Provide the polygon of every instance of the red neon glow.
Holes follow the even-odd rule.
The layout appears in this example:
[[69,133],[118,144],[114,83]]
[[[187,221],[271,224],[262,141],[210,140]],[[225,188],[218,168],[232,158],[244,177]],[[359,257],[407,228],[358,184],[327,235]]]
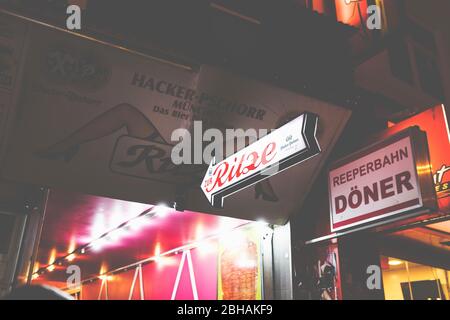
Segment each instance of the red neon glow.
[[319,13],[323,14],[327,13],[325,11],[325,6],[324,1],[330,1],[328,0],[313,0],[312,2],[312,6],[313,10]]
[[357,27],[361,26],[360,12],[364,23],[367,19],[367,9],[368,7],[367,0],[357,1],[339,0],[335,0],[336,12],[336,16],[338,21],[349,25]]
[[[248,221],[203,214],[188,211],[180,212],[166,208],[153,215],[145,215],[123,228],[126,234],[114,241],[116,234],[105,238],[98,243],[100,251],[95,252],[89,248],[84,252],[76,252],[75,264],[79,265],[82,271],[82,280],[96,278],[95,282],[83,284],[82,299],[98,299],[102,281],[107,285],[107,289],[103,288],[100,298],[105,299],[107,290],[109,299],[128,299],[135,272],[133,268],[119,274],[112,274],[113,278],[97,279],[108,270],[113,270],[152,257],[160,252],[159,259],[143,266],[143,285],[146,299],[171,299],[178,269],[181,261],[182,251],[175,255],[165,256],[165,252],[190,243],[196,243],[196,248],[191,250],[192,260],[199,299],[217,299],[217,257],[218,243],[217,239],[202,240],[215,235],[224,233],[248,222]],[[119,200],[78,194],[60,190],[53,190],[50,196],[46,214],[47,222],[44,226],[42,239],[35,271],[48,265],[52,249],[56,247],[55,257],[59,259],[69,253],[73,247],[73,239],[76,239],[76,248],[87,243],[93,236],[97,236],[153,207],[148,204],[131,203]],[[66,287],[67,274],[65,266],[69,263],[66,259],[63,266],[57,266],[53,272],[47,272],[38,276],[34,276],[33,283],[40,284],[49,284],[62,288]],[[184,264],[175,299],[193,299],[188,263]],[[140,299],[140,285],[138,276],[132,295],[133,299]]]
[[429,146],[431,166],[435,181],[437,194],[439,199],[439,208],[445,212],[450,211],[450,170],[445,169],[450,166],[450,132],[446,113],[446,109],[444,105],[439,105],[407,119],[396,124],[389,123],[389,134],[393,134],[411,126],[419,126],[421,130],[426,131]]

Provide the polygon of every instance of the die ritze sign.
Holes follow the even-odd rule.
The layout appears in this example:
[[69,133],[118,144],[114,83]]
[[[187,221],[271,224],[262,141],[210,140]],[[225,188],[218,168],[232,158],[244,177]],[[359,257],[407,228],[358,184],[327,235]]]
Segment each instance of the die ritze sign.
[[223,207],[223,199],[228,196],[236,192],[283,171],[320,153],[320,147],[316,138],[316,134],[318,117],[311,113],[303,113],[303,114],[231,156],[216,164],[212,161],[202,182],[201,187],[204,193],[212,205],[219,208]]

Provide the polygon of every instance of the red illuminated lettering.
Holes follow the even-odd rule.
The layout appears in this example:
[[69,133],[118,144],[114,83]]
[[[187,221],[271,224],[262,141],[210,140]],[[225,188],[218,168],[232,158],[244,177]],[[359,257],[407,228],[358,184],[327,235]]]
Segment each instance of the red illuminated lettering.
[[235,157],[231,160],[221,162],[215,169],[211,178],[206,181],[207,185],[205,185],[207,192],[212,192],[214,189],[222,187],[226,183],[238,179],[241,175],[245,175],[257,170],[259,166],[268,164],[276,157],[276,143],[271,141],[264,149],[260,155],[257,151],[253,151],[247,154],[242,154],[239,159]]
[[[276,152],[274,152],[276,148],[276,143],[274,142],[270,142],[266,147],[263,152],[262,157],[261,163],[264,165],[265,165],[271,161],[272,161],[276,154]],[[272,155],[273,156],[269,158],[270,155]]]

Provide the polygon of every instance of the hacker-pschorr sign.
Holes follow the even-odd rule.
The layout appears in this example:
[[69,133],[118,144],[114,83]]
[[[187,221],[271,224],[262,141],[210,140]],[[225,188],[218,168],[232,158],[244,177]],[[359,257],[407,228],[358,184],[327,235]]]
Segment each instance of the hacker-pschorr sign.
[[425,134],[415,126],[388,139],[369,147],[338,162],[331,167],[329,174],[329,192],[330,196],[331,228],[333,232],[363,225],[367,227],[405,218],[410,218],[416,212],[420,212],[426,208],[432,209],[436,207],[436,199],[433,193],[431,169],[429,163],[428,149]]
[[[11,128],[7,143],[7,150],[0,166],[0,174],[4,179],[137,202],[176,204],[181,209],[249,220],[263,219],[272,224],[283,224],[300,209],[351,114],[347,109],[237,75],[213,66],[204,65],[195,70],[150,59],[137,54],[100,44],[74,34],[68,34],[41,26],[33,26],[30,33],[24,73],[25,79],[17,106],[8,114]],[[214,131],[225,137],[228,130],[254,130],[258,132],[282,127],[307,112],[306,131],[308,142],[320,144],[320,153],[287,170],[281,171],[233,194],[222,208],[211,205],[200,186],[211,159],[203,157],[210,145],[206,133]],[[258,153],[258,158],[264,162],[273,160],[272,144],[265,145],[262,149],[224,142],[227,156],[244,149],[249,152],[249,160]],[[295,139],[304,127],[298,120],[292,133],[292,139],[288,136],[276,140],[283,149],[276,155],[287,156],[294,155],[296,146],[303,150],[301,138]],[[183,162],[173,161],[173,155],[182,141],[186,143],[186,148],[181,148],[182,158],[190,152],[194,159]],[[217,155],[218,163],[222,160],[218,152],[210,152]],[[260,164],[252,173],[261,169],[264,164]],[[314,140],[309,139],[309,133],[314,133]],[[234,159],[230,159],[230,170]]]

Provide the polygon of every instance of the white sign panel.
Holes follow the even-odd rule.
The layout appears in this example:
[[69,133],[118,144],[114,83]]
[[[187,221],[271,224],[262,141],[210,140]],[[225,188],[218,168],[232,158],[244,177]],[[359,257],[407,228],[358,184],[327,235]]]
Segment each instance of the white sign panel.
[[286,124],[233,155],[216,164],[211,163],[202,182],[201,188],[212,205],[218,207],[223,207],[223,198],[242,189],[254,184],[278,173],[290,167],[316,155],[320,152],[320,147],[316,138],[317,124],[317,116],[309,113],[305,113]]
[[331,231],[336,231],[379,220],[391,216],[416,209],[423,206],[419,180],[416,170],[416,164],[411,136],[406,136],[392,143],[383,146],[370,153],[366,152],[356,159],[333,169],[329,173],[329,183],[331,218]]

